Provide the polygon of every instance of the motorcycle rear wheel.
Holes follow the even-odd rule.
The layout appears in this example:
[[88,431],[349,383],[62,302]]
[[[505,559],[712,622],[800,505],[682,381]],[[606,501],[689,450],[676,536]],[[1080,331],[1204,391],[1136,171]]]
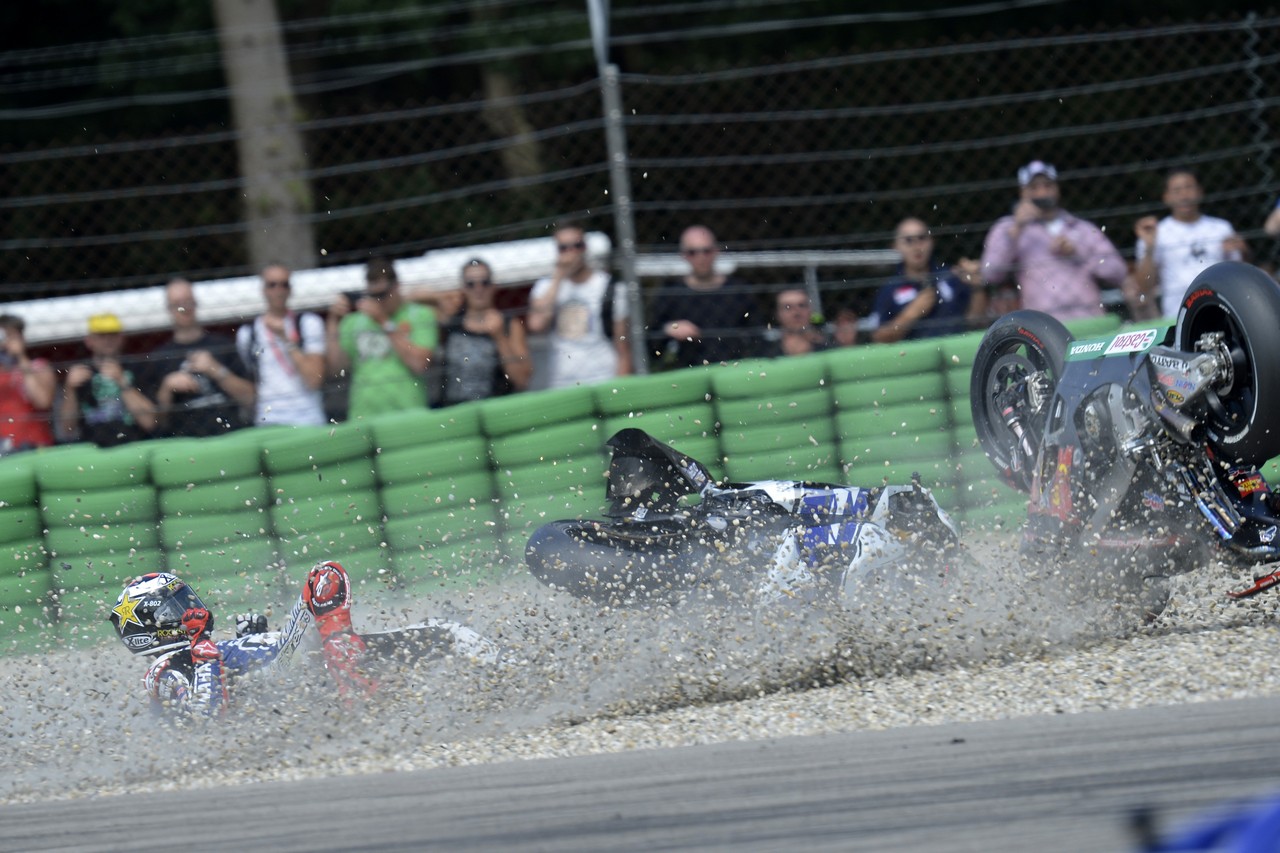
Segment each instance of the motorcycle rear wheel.
[[[1062,374],[1067,349],[1074,338],[1064,325],[1050,315],[1032,310],[1019,310],[1003,316],[988,329],[978,349],[971,375],[971,412],[978,439],[984,451],[1006,483],[1023,492],[1030,492],[1033,466],[1029,464],[1014,469],[1015,454],[1020,454],[1018,438],[1006,424],[996,399],[1001,392],[1037,371],[1045,371],[1055,389]],[[1042,439],[1043,423],[1026,423],[1024,427],[1032,449],[1038,453]]]
[[548,586],[582,599],[615,605],[636,602],[673,600],[681,592],[695,586],[702,578],[701,566],[709,555],[686,525],[623,525],[586,520],[564,520],[547,523],[534,532],[525,549],[526,566],[537,579]]
[[1230,354],[1233,370],[1228,384],[1210,393],[1210,416],[1205,426],[1208,443],[1225,460],[1245,465],[1261,465],[1280,453],[1280,342],[1280,284],[1258,268],[1239,262],[1225,262],[1213,265],[1199,274],[1188,288],[1177,317],[1176,338],[1178,349],[1192,353],[1205,333],[1222,332],[1225,350]]

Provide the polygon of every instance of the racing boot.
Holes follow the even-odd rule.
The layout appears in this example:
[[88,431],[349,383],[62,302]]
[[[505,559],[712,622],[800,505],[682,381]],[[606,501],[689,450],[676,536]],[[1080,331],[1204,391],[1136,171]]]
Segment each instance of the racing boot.
[[352,600],[350,580],[344,568],[337,561],[325,561],[315,565],[308,574],[303,592],[303,601],[315,620],[322,642],[322,648],[326,666],[334,675],[340,694],[345,699],[372,694],[376,689],[377,683],[362,671],[361,663],[366,651],[364,640],[353,630],[350,613]]

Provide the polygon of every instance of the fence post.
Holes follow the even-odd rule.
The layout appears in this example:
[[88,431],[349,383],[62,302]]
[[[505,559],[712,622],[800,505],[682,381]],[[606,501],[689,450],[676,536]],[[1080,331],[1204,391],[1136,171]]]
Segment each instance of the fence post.
[[636,275],[636,244],[625,130],[624,126],[618,66],[608,63],[600,66],[607,150],[610,167],[610,192],[614,214],[617,243],[615,247],[615,269],[625,285],[628,304],[629,333],[634,373],[648,373],[647,345],[640,287]]

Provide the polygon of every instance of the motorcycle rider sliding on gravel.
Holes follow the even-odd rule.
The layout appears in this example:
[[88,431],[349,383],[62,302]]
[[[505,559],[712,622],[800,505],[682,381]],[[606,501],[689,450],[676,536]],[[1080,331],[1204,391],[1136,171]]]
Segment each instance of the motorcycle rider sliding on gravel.
[[309,570],[300,595],[280,631],[268,631],[265,617],[258,614],[237,615],[235,639],[213,641],[214,618],[191,586],[176,575],[165,572],[148,573],[128,582],[108,617],[124,646],[136,655],[155,658],[144,676],[144,686],[155,708],[183,715],[210,716],[225,713],[232,704],[237,680],[251,672],[275,672],[289,666],[313,623],[319,633],[323,662],[346,700],[375,693],[378,684],[368,667],[377,658],[393,654],[415,657],[452,650],[485,663],[497,663],[498,647],[462,624],[438,619],[392,631],[361,634],[353,629],[350,612],[353,600],[350,578],[337,561],[321,561]]

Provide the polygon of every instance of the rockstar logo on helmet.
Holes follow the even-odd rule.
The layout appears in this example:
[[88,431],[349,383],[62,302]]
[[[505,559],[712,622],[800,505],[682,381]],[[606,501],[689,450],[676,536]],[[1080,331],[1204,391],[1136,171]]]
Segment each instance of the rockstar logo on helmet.
[[131,598],[125,594],[112,610],[119,619],[119,623],[121,628],[128,624],[132,623],[141,626],[143,622],[134,614],[138,604],[141,599]]

